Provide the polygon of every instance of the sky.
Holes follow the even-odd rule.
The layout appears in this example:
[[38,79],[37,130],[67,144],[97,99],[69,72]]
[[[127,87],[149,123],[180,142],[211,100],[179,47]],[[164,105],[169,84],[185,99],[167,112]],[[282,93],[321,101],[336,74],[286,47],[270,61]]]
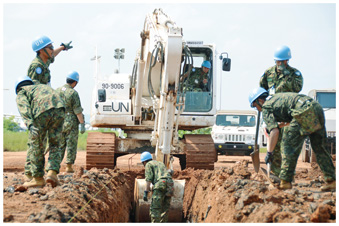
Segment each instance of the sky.
[[69,71],[76,70],[80,75],[80,81],[75,88],[79,94],[86,119],[89,123],[91,96],[94,85],[94,61],[89,60],[95,55],[95,48],[100,58],[100,74],[105,75],[112,74],[118,67],[118,61],[113,58],[115,48],[125,48],[125,59],[120,61],[120,73],[131,73],[135,57],[140,45],[140,33],[143,28],[145,16],[160,7],[178,26],[183,28],[183,37],[185,41],[192,40],[216,44],[218,52],[227,52],[232,61],[231,72],[220,72],[221,78],[217,79],[218,89],[218,106],[218,110],[250,110],[248,99],[249,92],[259,86],[259,80],[265,70],[274,65],[273,55],[276,48],[281,45],[290,46],[292,57],[289,62],[290,66],[297,68],[303,74],[304,84],[301,93],[306,94],[312,89],[336,88],[336,8],[335,1],[318,2],[280,3],[251,3],[247,1],[243,3],[199,3],[190,1],[190,3],[124,3],[120,2],[100,3],[52,3],[48,1],[27,4],[22,1],[15,3],[7,3],[2,3],[3,12],[2,43],[2,76],[3,114],[19,115],[16,104],[14,86],[17,78],[27,74],[27,69],[36,55],[31,46],[33,40],[40,35],[47,35],[56,47],[62,43],[72,41],[73,49],[61,52],[50,66],[51,76],[51,86],[55,89],[65,84],[66,76]]

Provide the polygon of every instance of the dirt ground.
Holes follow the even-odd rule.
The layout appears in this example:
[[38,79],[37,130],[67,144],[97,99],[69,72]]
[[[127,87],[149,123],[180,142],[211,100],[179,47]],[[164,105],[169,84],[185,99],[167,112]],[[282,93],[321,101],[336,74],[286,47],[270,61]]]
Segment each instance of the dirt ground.
[[[293,188],[285,191],[281,191],[271,186],[261,174],[255,173],[249,156],[220,156],[215,164],[215,170],[198,170],[188,169],[181,171],[178,159],[174,160],[174,179],[186,179],[183,206],[183,222],[195,223],[200,222],[210,223],[245,222],[249,223],[274,222],[284,223],[289,222],[325,222],[336,223],[336,192],[320,192],[320,188],[323,184],[323,176],[317,164],[302,163],[299,159]],[[116,169],[90,170],[84,170],[86,151],[78,152],[75,164],[76,173],[72,174],[65,173],[65,164],[63,163],[59,174],[60,186],[53,188],[48,185],[43,188],[33,189],[27,189],[21,185],[26,181],[23,172],[26,152],[3,152],[3,221],[12,223],[27,222],[134,222],[133,207],[133,191],[135,178],[144,178],[144,173],[139,154],[132,154],[119,157]],[[261,154],[261,165],[264,169],[264,154]]]

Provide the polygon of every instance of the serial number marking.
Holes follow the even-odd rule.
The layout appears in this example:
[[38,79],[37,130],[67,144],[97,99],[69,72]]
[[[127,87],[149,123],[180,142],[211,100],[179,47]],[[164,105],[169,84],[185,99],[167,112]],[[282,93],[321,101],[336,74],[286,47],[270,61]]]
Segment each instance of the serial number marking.
[[124,89],[124,84],[122,83],[123,84],[119,83],[109,83],[111,84],[107,83],[102,83],[102,89]]

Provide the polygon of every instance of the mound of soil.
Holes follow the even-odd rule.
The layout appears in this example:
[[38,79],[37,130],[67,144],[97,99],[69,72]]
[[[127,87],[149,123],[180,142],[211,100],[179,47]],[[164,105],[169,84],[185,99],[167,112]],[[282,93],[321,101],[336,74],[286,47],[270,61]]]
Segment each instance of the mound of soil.
[[186,179],[184,203],[183,202],[184,216],[188,222],[207,222],[211,223],[222,222],[245,222],[250,223],[273,222],[292,222],[296,223],[301,222],[335,222],[336,218],[336,192],[320,192],[319,188],[323,182],[322,180],[312,184],[303,182],[293,184],[293,188],[285,191],[279,190],[269,185],[260,174],[260,177],[254,172],[248,172],[248,161],[241,161],[231,168],[225,168],[213,171],[188,169],[183,171],[178,175],[178,179]]
[[25,180],[23,173],[4,173],[4,222],[42,222],[46,223],[53,222],[130,222],[130,211],[132,207],[134,179],[139,172],[124,173],[117,169],[113,170],[105,169],[101,170],[93,169],[86,171],[81,167],[75,171],[74,175],[68,174],[58,175],[61,185],[54,188],[47,184],[44,188],[26,188],[22,186]]

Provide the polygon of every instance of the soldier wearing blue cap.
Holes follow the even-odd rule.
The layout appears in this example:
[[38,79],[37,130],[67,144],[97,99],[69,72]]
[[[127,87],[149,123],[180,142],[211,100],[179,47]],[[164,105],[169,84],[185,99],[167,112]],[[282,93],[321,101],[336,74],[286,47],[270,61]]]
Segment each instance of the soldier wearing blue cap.
[[267,147],[267,154],[265,158],[265,163],[271,163],[274,158],[272,153],[275,149],[280,132],[279,128],[281,123],[288,123],[291,125],[286,127],[282,136],[281,145],[282,161],[280,174],[278,175],[281,180],[279,187],[281,190],[291,189],[295,171],[304,140],[309,135],[312,148],[316,156],[317,163],[324,175],[325,185],[321,186],[321,191],[336,191],[336,171],[330,154],[326,147],[327,137],[323,108],[319,103],[308,96],[291,92],[278,93],[270,97],[268,92],[260,87],[253,90],[249,96],[249,102],[251,107],[255,107],[258,111],[262,112],[264,122],[266,123],[270,141]]
[[[277,93],[290,92],[299,93],[303,86],[303,78],[301,73],[298,69],[291,67],[288,63],[291,58],[291,51],[289,47],[285,45],[282,45],[277,48],[274,53],[275,66],[273,66],[267,69],[260,79],[260,86],[266,90],[268,90],[270,95]],[[280,133],[276,147],[273,153],[274,157],[271,170],[275,176],[279,176],[280,172],[281,164],[281,151],[280,149],[282,136],[284,132],[285,128],[279,127]],[[285,125],[288,126],[288,124]]]
[[163,223],[168,222],[168,217],[171,198],[173,196],[174,188],[174,183],[172,179],[171,172],[170,170],[167,170],[165,164],[161,162],[152,159],[152,155],[147,151],[142,153],[140,158],[142,163],[145,167],[145,177],[146,185],[143,198],[144,201],[148,201],[148,194],[150,191],[150,185],[153,184],[152,200],[150,208],[150,215],[152,223]]
[[86,131],[85,126],[84,117],[82,113],[83,111],[80,100],[78,92],[73,88],[78,84],[79,80],[79,73],[75,71],[72,71],[68,73],[66,80],[66,84],[56,90],[64,101],[65,105],[65,118],[63,127],[63,131],[65,139],[62,145],[62,155],[61,162],[64,157],[67,145],[67,150],[66,163],[67,165],[66,172],[71,173],[75,172],[72,167],[75,161],[77,152],[78,137],[79,129],[79,122],[81,126],[80,132],[83,134]]
[[[192,69],[187,82],[187,86],[186,91],[199,91],[197,92],[205,91],[209,91],[208,88],[208,73],[211,67],[211,63],[208,61],[206,60],[202,62],[201,68],[192,68]],[[188,77],[188,73],[184,75],[184,79],[186,79]]]
[[32,47],[33,51],[37,53],[37,56],[33,60],[30,65],[28,69],[28,76],[32,79],[35,84],[49,84],[51,79],[50,71],[49,69],[49,65],[54,62],[54,58],[63,50],[67,51],[72,48],[71,43],[72,41],[66,44],[62,43],[60,47],[54,49],[51,39],[46,36],[38,36],[32,43]]
[[[23,185],[27,187],[43,187],[46,182],[52,184],[52,188],[60,184],[56,175],[59,173],[61,154],[60,143],[63,143],[63,139],[62,130],[65,113],[63,100],[60,97],[52,88],[44,84],[34,84],[31,78],[27,76],[18,79],[15,85],[15,91],[17,95],[16,100],[18,109],[28,129],[28,147],[25,168],[25,175],[30,180]],[[43,178],[44,174],[45,158],[43,147],[43,142],[48,135],[49,142],[49,152],[48,163],[46,168],[47,174],[46,181]]]

